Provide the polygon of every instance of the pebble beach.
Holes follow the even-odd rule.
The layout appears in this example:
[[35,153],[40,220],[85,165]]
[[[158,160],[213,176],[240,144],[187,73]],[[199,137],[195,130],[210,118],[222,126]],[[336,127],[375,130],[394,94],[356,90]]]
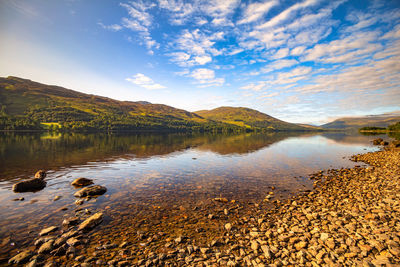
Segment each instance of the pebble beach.
[[[322,170],[310,176],[314,183],[314,189],[302,192],[284,201],[275,200],[273,188],[267,193],[262,205],[257,204],[245,215],[240,212],[241,207],[233,200],[228,200],[223,197],[209,200],[219,212],[212,214],[202,214],[202,220],[195,220],[196,224],[205,223],[181,236],[174,228],[156,232],[140,232],[130,229],[133,234],[123,233],[113,233],[114,237],[104,240],[96,230],[97,225],[108,223],[103,217],[107,215],[107,211],[100,211],[93,214],[80,210],[78,214],[57,225],[44,227],[31,247],[21,250],[19,254],[9,260],[9,265],[46,266],[325,266],[396,266],[400,264],[400,149],[390,145],[377,152],[372,152],[353,156],[351,160],[369,165],[350,168]],[[208,233],[207,225],[212,225],[213,230]],[[185,227],[174,224],[174,227]]]

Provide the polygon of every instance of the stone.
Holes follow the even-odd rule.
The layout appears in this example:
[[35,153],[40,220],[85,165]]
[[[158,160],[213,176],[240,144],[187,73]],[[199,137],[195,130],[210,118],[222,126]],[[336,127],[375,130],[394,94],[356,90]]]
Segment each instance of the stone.
[[295,244],[296,251],[297,249],[298,251],[306,247],[307,246],[307,242],[301,241]]
[[31,251],[27,250],[24,251],[11,258],[8,262],[10,264],[22,264],[27,262],[33,255],[33,253]]
[[328,239],[329,237],[330,236],[326,233],[321,233],[320,238],[323,242],[324,241]]
[[228,201],[228,199],[226,198],[214,198],[214,201],[225,203],[229,202]]
[[46,182],[43,179],[37,178],[33,179],[19,182],[13,185],[12,190],[17,193],[24,192],[33,192],[42,190],[46,186]]
[[65,242],[70,246],[75,246],[80,244],[80,239],[79,241],[76,237],[72,237],[70,238]]
[[74,180],[71,184],[72,185],[76,187],[80,187],[89,185],[93,184],[93,180],[86,178],[85,178],[81,177],[83,178],[78,178]]
[[42,244],[38,251],[38,254],[45,254],[50,253],[53,249],[54,240],[50,240],[46,242],[47,243]]
[[257,251],[259,247],[259,245],[257,241],[253,240],[249,243],[251,243],[251,248],[253,251]]
[[271,253],[268,247],[269,246],[263,245],[261,247],[262,252],[263,250],[264,256],[266,259],[271,259],[272,257]]
[[100,212],[93,215],[88,218],[83,222],[79,225],[78,229],[81,230],[89,230],[93,228],[102,222],[103,218],[103,213]]
[[92,196],[96,196],[104,194],[107,190],[105,187],[99,185],[96,185],[92,186],[86,187],[78,191],[73,195],[76,197],[83,197]]
[[34,178],[43,179],[47,176],[46,172],[44,170],[40,170],[36,172]]
[[230,232],[229,231],[233,228],[232,227],[231,223],[226,223],[224,227],[225,227],[226,231]]
[[38,266],[38,262],[37,259],[34,259],[28,263],[25,267],[34,267]]
[[56,249],[50,252],[52,253],[49,253],[55,256],[62,256],[66,254],[67,249],[67,245],[65,244]]
[[210,250],[210,249],[206,247],[204,248],[200,248],[201,253],[204,254],[208,253]]
[[41,236],[43,236],[53,232],[57,230],[59,228],[55,226],[51,226],[51,227],[46,228],[42,230],[41,231],[39,234]]
[[61,196],[55,196],[53,200],[54,201],[56,201],[62,198]]
[[63,226],[67,227],[71,226],[76,225],[78,224],[80,220],[79,217],[73,217],[65,219],[64,219],[62,223]]

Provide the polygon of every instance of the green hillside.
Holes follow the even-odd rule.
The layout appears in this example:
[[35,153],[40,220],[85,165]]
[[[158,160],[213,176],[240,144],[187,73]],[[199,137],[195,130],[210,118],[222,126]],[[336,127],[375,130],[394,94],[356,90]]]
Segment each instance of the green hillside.
[[387,113],[379,115],[372,115],[360,117],[354,117],[342,118],[338,119],[326,124],[320,126],[323,128],[326,129],[354,130],[361,128],[366,127],[386,127],[390,125],[400,121],[400,112],[393,112],[391,113]]
[[0,130],[37,130],[45,128],[53,130],[59,128],[65,131],[122,131],[126,130],[145,131],[230,131],[244,131],[245,129],[237,126],[213,122],[190,112],[165,105],[142,102],[119,101],[104,97],[86,94],[57,86],[51,86],[16,77],[9,77],[0,79]]
[[308,131],[313,129],[308,128],[304,127],[294,124],[282,121],[273,117],[255,110],[247,108],[239,107],[221,107],[211,110],[203,110],[194,112],[202,117],[215,121],[227,123],[243,127],[262,130],[264,129],[274,131]]

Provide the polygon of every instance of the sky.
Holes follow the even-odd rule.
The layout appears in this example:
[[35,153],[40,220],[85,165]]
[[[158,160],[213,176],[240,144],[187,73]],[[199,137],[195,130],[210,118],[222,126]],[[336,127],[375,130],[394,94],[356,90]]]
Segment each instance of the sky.
[[100,1],[78,0],[0,0],[0,77],[16,76],[48,84],[52,84],[87,93],[104,96],[120,100],[143,101],[165,104],[191,111],[227,106],[252,108],[289,122],[319,124],[325,123],[339,117],[378,114],[400,110],[400,1],[338,0],[305,0],[295,1],[269,0],[265,1],[215,0],[195,0],[191,1],[173,0]]

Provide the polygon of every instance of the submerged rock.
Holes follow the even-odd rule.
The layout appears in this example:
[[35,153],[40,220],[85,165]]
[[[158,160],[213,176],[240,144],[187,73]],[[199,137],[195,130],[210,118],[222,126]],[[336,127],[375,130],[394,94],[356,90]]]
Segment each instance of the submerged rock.
[[71,184],[72,185],[76,187],[80,187],[89,185],[93,184],[93,181],[91,179],[85,178],[81,177],[83,178],[78,178],[74,180]]
[[43,236],[55,231],[59,228],[55,226],[51,226],[51,227],[46,228],[42,230],[39,234],[41,236]]
[[97,225],[101,223],[103,219],[103,213],[99,212],[101,213],[97,213],[86,219],[85,221],[80,224],[78,229],[81,230],[89,230],[93,228]]
[[46,183],[43,179],[39,178],[36,178],[28,180],[19,182],[13,185],[12,190],[13,188],[13,191],[18,193],[21,192],[29,192],[42,190],[46,185]]
[[27,250],[25,251],[24,251],[11,258],[8,262],[10,264],[21,264],[27,262],[33,255],[31,251]]
[[98,185],[93,185],[95,186],[90,186],[82,189],[78,191],[74,194],[75,197],[79,197],[94,196],[100,195],[104,194],[107,190],[105,187]]

